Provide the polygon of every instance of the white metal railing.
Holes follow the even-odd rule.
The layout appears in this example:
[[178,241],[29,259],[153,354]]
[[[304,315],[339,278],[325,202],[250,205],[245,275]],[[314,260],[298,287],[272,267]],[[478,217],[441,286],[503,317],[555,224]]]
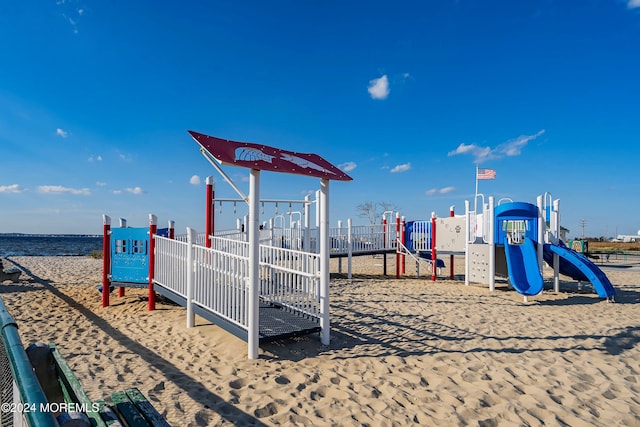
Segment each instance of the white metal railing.
[[425,220],[420,221],[414,221],[412,225],[412,229],[410,235],[413,244],[412,245],[414,251],[426,251],[432,249],[431,228],[431,221]]
[[189,248],[189,243],[154,235],[155,245],[154,282],[159,284],[182,297],[186,298],[187,292],[187,252]]
[[263,243],[282,248],[297,250],[301,250],[304,246],[304,230],[300,228],[274,228],[262,231],[270,231],[265,237],[261,237],[261,243]]
[[[396,229],[396,224],[379,224],[359,226],[351,226],[349,220],[349,225],[329,228],[330,244],[330,254],[335,255],[348,255],[350,247],[352,254],[364,253],[396,248],[396,241],[399,235]],[[314,253],[318,252],[318,247],[317,229],[293,228],[274,227],[261,229],[259,237],[260,244],[281,248]],[[236,229],[216,231],[215,236],[210,236],[212,247],[215,247],[214,239],[222,238],[225,242],[236,241],[245,242],[248,234]],[[194,244],[206,246],[204,233],[199,233]],[[187,235],[177,235],[175,239],[186,243]]]
[[320,276],[319,267],[320,255],[271,246],[260,245],[260,295],[263,299],[280,305],[292,311],[299,312],[311,317],[320,318]]
[[212,236],[210,241],[211,243],[211,249],[217,251],[231,254],[237,256],[248,258],[249,256],[249,246],[248,242],[237,240],[233,238],[225,237]]
[[468,219],[469,225],[466,230],[466,236],[467,242],[471,243],[475,243],[477,233],[476,232],[478,220],[477,215],[475,211],[468,211]]
[[214,236],[229,238],[229,239],[240,240],[242,241],[247,240],[247,233],[242,231],[238,229],[232,229],[228,230],[224,230],[216,231]]
[[[196,236],[195,242],[194,243],[198,245],[205,246],[206,246],[206,233],[198,233]],[[175,240],[181,241],[186,243],[188,238],[187,239],[187,234],[181,234],[175,236]]]
[[331,254],[347,254],[350,247],[352,254],[363,253],[395,248],[396,244],[397,233],[394,225],[374,224],[376,225],[357,226],[335,227],[329,229],[330,247]]
[[[211,248],[155,235],[155,248],[154,282],[188,300],[189,260],[192,260],[193,284],[193,292],[191,302],[246,330],[249,323],[248,302],[249,252],[249,243],[227,238],[211,237]],[[315,318],[320,318],[320,255],[260,244],[259,260],[260,272],[259,295],[264,300],[279,304],[285,309]]]
[[[194,303],[243,328],[248,329],[248,280],[249,260],[247,256],[229,252],[219,249],[202,247],[193,245],[193,258],[195,267],[193,301]],[[242,242],[234,242],[239,245],[235,246],[236,252],[248,252],[248,243]],[[237,248],[242,245],[247,246],[243,250]]]

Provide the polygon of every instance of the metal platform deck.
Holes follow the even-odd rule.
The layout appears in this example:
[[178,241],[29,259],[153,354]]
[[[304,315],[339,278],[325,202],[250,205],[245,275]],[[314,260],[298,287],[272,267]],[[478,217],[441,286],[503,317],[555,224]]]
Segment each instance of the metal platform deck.
[[[372,250],[356,251],[352,252],[353,257],[370,255],[374,255],[389,254],[396,253],[396,248],[390,249],[376,249]],[[348,252],[330,252],[330,258],[344,258],[348,257]]]
[[[260,302],[259,311],[259,339],[260,343],[265,343],[287,338],[305,335],[322,331],[318,319],[311,319],[304,316],[295,314],[283,309],[277,305],[265,302]],[[247,330],[237,325],[232,323],[212,312],[194,303],[194,312],[199,316],[213,323],[231,333],[244,341],[248,341],[248,334]],[[170,300],[186,308],[186,299],[159,284],[154,284],[154,290]]]

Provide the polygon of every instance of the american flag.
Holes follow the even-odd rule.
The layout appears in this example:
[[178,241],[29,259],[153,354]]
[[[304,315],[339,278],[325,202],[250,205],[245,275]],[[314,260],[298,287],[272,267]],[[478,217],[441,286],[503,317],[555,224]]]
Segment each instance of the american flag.
[[495,179],[496,177],[496,172],[494,169],[484,168],[478,168],[477,171],[477,179],[480,180],[488,180]]

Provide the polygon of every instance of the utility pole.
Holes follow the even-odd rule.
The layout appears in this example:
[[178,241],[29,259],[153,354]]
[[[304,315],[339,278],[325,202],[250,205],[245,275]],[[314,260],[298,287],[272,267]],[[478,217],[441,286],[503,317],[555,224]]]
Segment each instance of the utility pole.
[[584,219],[583,218],[580,222],[580,225],[582,230],[582,234],[581,239],[584,239],[584,231],[586,224],[587,221]]

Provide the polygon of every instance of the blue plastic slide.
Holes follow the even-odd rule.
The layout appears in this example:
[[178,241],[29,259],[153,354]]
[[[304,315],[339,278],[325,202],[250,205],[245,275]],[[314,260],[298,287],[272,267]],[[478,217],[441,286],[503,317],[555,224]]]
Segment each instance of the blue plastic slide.
[[546,263],[553,267],[553,253],[558,254],[560,258],[559,269],[560,273],[576,280],[592,282],[591,283],[600,298],[612,299],[615,294],[615,290],[608,278],[602,270],[585,256],[567,247],[561,241],[561,245],[544,244],[544,258]]
[[534,243],[530,238],[526,237],[522,244],[510,244],[505,242],[505,252],[510,281],[515,290],[519,293],[526,296],[531,296],[539,294],[543,289],[543,281],[538,264],[536,251]]

